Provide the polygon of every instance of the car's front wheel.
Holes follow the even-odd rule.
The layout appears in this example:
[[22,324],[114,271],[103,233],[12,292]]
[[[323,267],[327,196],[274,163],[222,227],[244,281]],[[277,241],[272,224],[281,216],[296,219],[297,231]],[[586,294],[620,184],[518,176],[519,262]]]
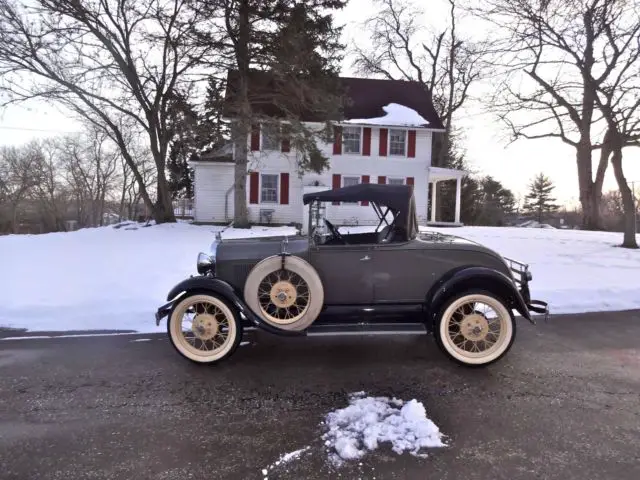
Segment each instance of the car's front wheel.
[[202,364],[211,364],[219,362],[232,354],[240,342],[242,335],[242,327],[236,311],[223,299],[212,293],[207,292],[188,294],[174,305],[167,323],[168,335],[173,346],[182,356],[194,362]]
[[511,347],[515,338],[516,330],[515,320],[509,308],[501,298],[490,292],[475,290],[465,292],[454,296],[443,305],[437,315],[435,334],[438,345],[453,360],[461,364],[469,366],[485,366],[497,361],[505,355]]

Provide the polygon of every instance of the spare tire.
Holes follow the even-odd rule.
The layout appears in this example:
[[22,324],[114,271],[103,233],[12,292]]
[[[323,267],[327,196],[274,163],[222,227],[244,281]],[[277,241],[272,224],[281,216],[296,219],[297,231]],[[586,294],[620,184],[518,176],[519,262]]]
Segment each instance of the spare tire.
[[267,323],[282,330],[298,331],[306,329],[316,320],[323,306],[324,300],[324,292],[321,280],[314,268],[302,258],[294,256],[286,256],[284,262],[284,270],[282,258],[279,254],[266,258],[254,266],[247,278],[244,290],[244,297],[248,306]]

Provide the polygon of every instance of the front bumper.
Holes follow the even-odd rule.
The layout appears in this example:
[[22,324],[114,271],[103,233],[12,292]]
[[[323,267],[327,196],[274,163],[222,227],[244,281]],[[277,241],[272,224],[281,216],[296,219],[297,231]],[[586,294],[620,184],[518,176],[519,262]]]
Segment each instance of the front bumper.
[[505,260],[508,266],[513,273],[512,276],[518,290],[523,299],[528,310],[532,312],[544,315],[545,323],[548,319],[549,315],[549,310],[548,303],[541,300],[532,300],[528,283],[533,279],[528,265],[505,257]]
[[175,301],[176,300],[172,300],[159,307],[157,310],[155,314],[156,326],[159,326],[160,322],[164,317],[168,316],[172,308]]

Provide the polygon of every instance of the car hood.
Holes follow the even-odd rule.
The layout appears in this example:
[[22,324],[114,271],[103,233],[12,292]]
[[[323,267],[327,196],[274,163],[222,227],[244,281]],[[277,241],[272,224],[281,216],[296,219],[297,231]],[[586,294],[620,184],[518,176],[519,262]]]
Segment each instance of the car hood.
[[231,239],[223,239],[212,244],[211,248],[215,250],[218,261],[250,261],[261,260],[269,256],[281,253],[283,249],[287,252],[294,255],[304,255],[308,250],[309,243],[308,237],[299,236],[279,236]]
[[482,246],[480,243],[461,237],[449,234],[443,234],[439,232],[420,232],[418,235],[418,239],[425,242],[430,242],[435,244],[458,245],[467,245]]

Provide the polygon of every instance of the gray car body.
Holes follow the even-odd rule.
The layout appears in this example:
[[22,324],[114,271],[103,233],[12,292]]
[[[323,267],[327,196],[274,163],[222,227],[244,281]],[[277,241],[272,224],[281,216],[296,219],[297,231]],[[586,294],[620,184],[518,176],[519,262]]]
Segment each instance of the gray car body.
[[492,250],[475,242],[452,235],[422,234],[408,241],[384,244],[328,245],[318,244],[312,239],[304,236],[222,240],[211,245],[216,260],[216,277],[228,283],[241,293],[248,275],[255,264],[267,257],[280,254],[284,246],[287,253],[300,257],[309,262],[317,271],[323,284],[325,305],[356,305],[417,304],[424,303],[432,290],[444,277],[460,268],[479,267],[498,272],[511,279],[510,269],[501,256]]

